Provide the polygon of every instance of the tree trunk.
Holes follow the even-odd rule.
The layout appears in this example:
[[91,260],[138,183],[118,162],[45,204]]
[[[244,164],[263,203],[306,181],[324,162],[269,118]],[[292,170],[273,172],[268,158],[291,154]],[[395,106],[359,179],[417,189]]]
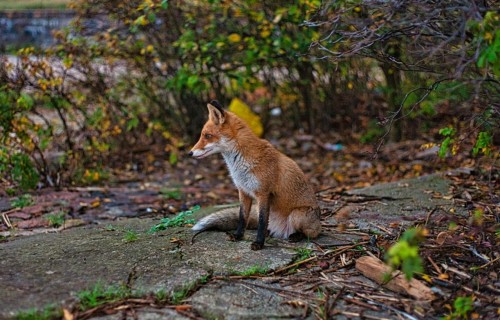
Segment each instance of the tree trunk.
[[[390,117],[395,117],[396,120],[402,115],[403,111],[401,107],[402,99],[401,71],[393,66],[393,64],[383,63],[381,67],[387,82],[387,94],[386,98],[389,105],[389,109],[391,113]],[[392,123],[392,128],[387,128],[391,130],[390,139],[394,142],[401,141],[403,137],[404,118],[393,122]],[[387,50],[398,62],[400,59],[400,51],[399,44],[392,43],[387,46]]]

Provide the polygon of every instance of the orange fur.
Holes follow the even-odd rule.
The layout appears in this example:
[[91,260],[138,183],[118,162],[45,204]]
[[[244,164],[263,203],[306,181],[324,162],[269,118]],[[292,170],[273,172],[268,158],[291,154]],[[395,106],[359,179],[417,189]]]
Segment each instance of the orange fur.
[[[199,140],[189,154],[197,158],[202,158],[215,153],[222,153],[227,164],[232,179],[239,191],[240,204],[240,214],[228,210],[225,219],[230,214],[235,218],[239,219],[235,237],[240,240],[246,227],[255,227],[247,224],[258,215],[257,231],[257,240],[252,245],[252,249],[262,249],[264,240],[264,234],[268,230],[270,234],[277,237],[286,238],[295,233],[300,233],[310,238],[316,238],[321,231],[320,216],[320,211],[312,188],[308,183],[302,171],[294,161],[277,150],[268,141],[258,138],[244,122],[234,114],[224,110],[214,101],[208,105],[209,113],[209,118],[203,129]],[[225,229],[225,226],[218,225],[217,218],[209,216],[193,227],[196,232],[214,228]],[[253,199],[257,202],[257,210],[250,210]]]

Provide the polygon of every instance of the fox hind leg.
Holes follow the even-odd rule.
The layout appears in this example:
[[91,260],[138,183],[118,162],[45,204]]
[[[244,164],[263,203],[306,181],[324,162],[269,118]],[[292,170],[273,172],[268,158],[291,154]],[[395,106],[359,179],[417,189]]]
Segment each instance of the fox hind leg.
[[236,230],[232,236],[230,240],[237,241],[242,239],[246,228],[249,222],[250,218],[250,214],[252,202],[252,198],[247,195],[240,190],[239,189],[240,208],[238,225]]
[[290,214],[289,218],[289,222],[293,228],[296,232],[292,233],[288,238],[291,242],[296,242],[301,240],[305,238],[312,239],[318,237],[321,231],[320,215],[320,211],[319,207],[311,207],[305,208],[296,209]]
[[257,229],[257,236],[255,241],[251,245],[251,250],[261,250],[264,246],[265,238],[268,233],[269,214],[270,206],[270,202],[269,195],[264,195],[258,198],[258,203],[259,217]]

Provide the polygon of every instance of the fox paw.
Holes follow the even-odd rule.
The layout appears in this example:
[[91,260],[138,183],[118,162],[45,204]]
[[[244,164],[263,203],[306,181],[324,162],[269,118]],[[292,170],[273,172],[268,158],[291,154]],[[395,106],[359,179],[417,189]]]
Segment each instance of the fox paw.
[[305,239],[305,235],[303,233],[297,232],[292,234],[288,237],[288,241],[294,243],[294,242],[298,242],[304,239]]
[[252,242],[251,246],[251,250],[255,250],[254,251],[263,249],[264,247],[264,243],[254,242]]
[[227,232],[226,234],[227,236],[228,241],[234,241],[232,242],[238,241],[243,239],[243,234],[240,234]]

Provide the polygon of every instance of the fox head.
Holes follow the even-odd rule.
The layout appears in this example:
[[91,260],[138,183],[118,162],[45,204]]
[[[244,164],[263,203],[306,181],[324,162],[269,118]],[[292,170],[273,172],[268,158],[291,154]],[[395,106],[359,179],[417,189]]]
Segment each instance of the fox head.
[[198,141],[188,154],[195,158],[200,159],[216,153],[224,152],[230,147],[231,133],[228,122],[231,113],[226,112],[217,101],[214,100],[207,104],[209,115],[208,121],[205,123]]

